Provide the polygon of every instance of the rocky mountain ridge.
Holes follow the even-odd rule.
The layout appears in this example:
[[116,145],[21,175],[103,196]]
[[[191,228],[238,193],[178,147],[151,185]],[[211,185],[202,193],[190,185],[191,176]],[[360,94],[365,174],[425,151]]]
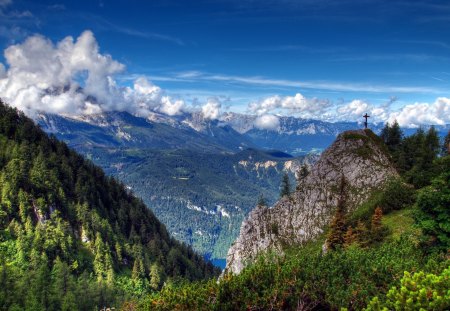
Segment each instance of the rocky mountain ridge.
[[272,207],[257,206],[242,223],[239,237],[228,251],[227,260],[227,272],[238,273],[261,252],[271,249],[280,252],[288,245],[301,244],[318,236],[329,222],[336,207],[339,196],[338,192],[340,180],[344,177],[347,183],[347,206],[348,212],[352,212],[357,206],[367,200],[371,192],[380,187],[390,178],[398,176],[391,163],[383,144],[371,130],[356,130],[341,133],[336,140],[322,155],[312,168],[310,174],[300,181],[296,191],[289,197],[284,197]]

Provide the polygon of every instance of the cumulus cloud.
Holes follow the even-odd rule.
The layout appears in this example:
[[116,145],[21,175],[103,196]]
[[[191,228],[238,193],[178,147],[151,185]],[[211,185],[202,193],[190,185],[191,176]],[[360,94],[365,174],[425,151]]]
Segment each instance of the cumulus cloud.
[[353,116],[358,116],[363,114],[368,111],[369,105],[369,104],[361,100],[357,99],[356,99],[345,105],[338,108],[338,113],[343,115],[344,116],[352,115]]
[[404,106],[400,111],[390,114],[388,121],[392,122],[396,119],[400,126],[409,127],[418,127],[423,124],[427,124],[442,125],[450,123],[450,99],[445,97],[440,97],[435,100],[435,102],[431,104],[427,103],[417,103],[409,105]]
[[273,130],[278,129],[280,124],[279,118],[274,115],[266,114],[257,117],[254,122],[255,127],[260,129]]
[[6,70],[3,64],[1,62],[0,65],[0,79],[4,79],[6,76]]
[[355,99],[349,103],[344,105],[337,108],[337,114],[335,119],[349,121],[362,120],[362,116],[367,112],[371,118],[371,122],[384,122],[388,117],[388,110],[389,104],[382,106],[374,106],[370,104],[365,101],[359,99]]
[[173,99],[165,94],[163,90],[149,81],[144,77],[139,77],[134,81],[133,88],[126,88],[125,95],[126,102],[130,103],[128,109],[128,110],[137,115],[146,116],[151,111],[157,111],[171,116],[181,114],[185,107],[185,103],[183,100]]
[[217,99],[213,98],[208,98],[207,103],[201,107],[203,117],[206,119],[210,119],[212,120],[217,119],[220,113],[221,103]]
[[5,51],[5,57],[8,67],[7,71],[0,62],[0,97],[10,104],[22,110],[32,117],[39,111],[64,114],[89,114],[112,110],[127,111],[134,114],[145,116],[151,111],[156,111],[170,115],[180,114],[185,107],[184,101],[167,96],[162,89],[142,77],[135,80],[132,87],[119,87],[114,79],[115,75],[124,71],[125,66],[115,60],[109,55],[100,53],[96,39],[91,31],[85,31],[76,40],[69,36],[55,44],[45,37],[37,35],[28,38],[23,43],[10,46]]
[[99,48],[92,32],[86,30],[75,40],[71,37],[67,37],[55,46],[50,40],[38,35],[28,38],[24,43],[10,46],[5,51],[4,55],[9,67],[5,77],[0,82],[0,95],[12,105],[29,113],[33,111],[40,110],[58,113],[67,113],[82,112],[86,107],[86,101],[77,91],[81,83],[86,93],[96,98],[98,102],[113,106],[115,99],[113,95],[114,84],[111,76],[123,70],[124,66],[113,59],[108,55],[99,54]]
[[317,117],[324,113],[330,106],[329,100],[322,100],[315,98],[306,99],[302,94],[298,93],[293,96],[288,96],[282,97],[277,95],[266,98],[255,102],[251,102],[248,106],[248,111],[259,115],[263,115],[271,112],[280,111],[291,113],[299,114],[304,117]]

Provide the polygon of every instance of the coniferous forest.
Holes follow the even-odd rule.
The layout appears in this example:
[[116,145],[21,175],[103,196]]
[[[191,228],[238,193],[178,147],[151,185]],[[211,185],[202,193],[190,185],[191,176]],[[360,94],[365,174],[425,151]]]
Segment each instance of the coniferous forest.
[[53,137],[49,137],[21,112],[0,103],[0,309],[5,310],[98,310],[104,307],[119,307],[126,301],[138,298],[160,289],[162,285],[183,280],[191,281],[218,277],[219,270],[206,262],[189,247],[170,237],[167,231],[148,208],[119,182],[105,175],[102,170],[73,151]]

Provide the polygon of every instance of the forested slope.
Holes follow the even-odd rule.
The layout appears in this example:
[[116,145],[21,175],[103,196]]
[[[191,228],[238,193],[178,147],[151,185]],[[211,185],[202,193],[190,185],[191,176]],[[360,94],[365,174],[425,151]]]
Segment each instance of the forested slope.
[[86,160],[53,137],[49,137],[30,120],[21,113],[0,102],[0,309],[56,310],[63,309],[89,309],[117,305],[126,298],[160,288],[164,281],[169,282],[181,278],[196,280],[216,276],[218,271],[189,248],[170,237],[166,229],[145,205],[116,180],[105,175],[101,169]]

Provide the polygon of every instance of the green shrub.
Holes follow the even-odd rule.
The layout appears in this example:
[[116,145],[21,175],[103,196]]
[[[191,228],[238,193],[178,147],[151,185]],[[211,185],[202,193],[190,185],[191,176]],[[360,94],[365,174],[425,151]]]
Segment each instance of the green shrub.
[[374,297],[365,310],[369,311],[394,310],[450,310],[450,268],[446,268],[441,274],[437,275],[430,273],[425,273],[422,271],[412,274],[405,272],[403,277],[400,282],[400,286],[393,286],[388,292],[384,298]]
[[439,177],[432,179],[432,185],[424,188],[419,191],[419,193],[416,205],[418,210],[415,216],[418,226],[422,231],[424,236],[423,241],[424,246],[429,250],[438,250],[447,251],[450,247],[450,171],[442,173]]
[[268,255],[262,256],[253,264],[245,269],[238,275],[225,275],[219,282],[195,283],[164,287],[160,293],[155,293],[142,302],[141,309],[146,310],[258,310],[279,309],[288,310],[297,309],[300,304],[303,308],[336,309],[343,307],[353,310],[360,310],[366,306],[372,297],[385,294],[392,285],[402,277],[404,271],[435,270],[433,265],[425,268],[420,250],[408,239],[402,238],[397,241],[387,242],[379,246],[364,249],[354,246],[322,254],[319,244],[287,250],[284,256]]
[[390,179],[384,188],[381,196],[379,200],[378,204],[382,209],[385,214],[386,214],[394,210],[399,210],[407,207],[411,205],[415,202],[415,191],[413,187],[405,183],[399,178],[395,179]]

